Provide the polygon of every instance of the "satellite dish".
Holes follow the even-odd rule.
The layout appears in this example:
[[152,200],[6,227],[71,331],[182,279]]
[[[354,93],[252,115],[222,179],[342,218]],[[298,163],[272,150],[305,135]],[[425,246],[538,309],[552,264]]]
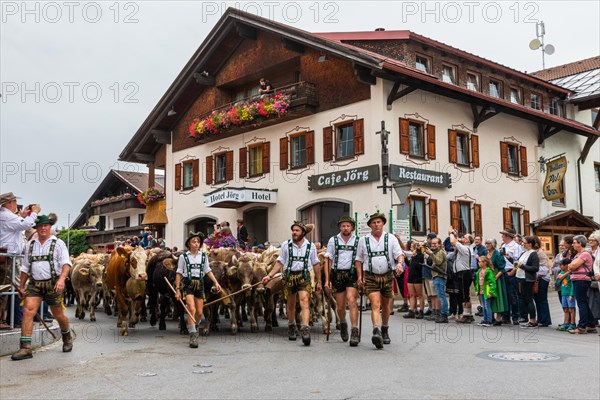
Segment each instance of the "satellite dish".
[[555,50],[555,47],[551,44],[549,44],[544,47],[544,49],[545,53],[549,55],[550,55],[554,54]]
[[532,50],[536,50],[540,48],[541,46],[541,42],[538,38],[534,39],[529,43],[529,48]]

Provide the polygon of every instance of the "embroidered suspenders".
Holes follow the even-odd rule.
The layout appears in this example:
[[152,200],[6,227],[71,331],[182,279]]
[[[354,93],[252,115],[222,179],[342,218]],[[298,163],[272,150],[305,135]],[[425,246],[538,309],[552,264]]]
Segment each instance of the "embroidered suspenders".
[[388,271],[392,271],[391,264],[388,255],[388,235],[386,232],[384,235],[384,251],[378,251],[372,252],[370,246],[370,240],[368,236],[365,237],[365,241],[368,254],[368,267],[369,273],[372,273],[372,258],[374,257],[385,256],[388,266]]
[[191,263],[187,253],[182,254],[186,263],[187,275],[187,279],[192,280],[198,280],[203,281],[203,272],[206,261],[206,254],[203,252],[201,252],[202,256],[202,260],[201,263]]
[[358,245],[358,237],[356,237],[353,246],[347,245],[340,245],[338,236],[336,235],[334,238],[335,253],[334,258],[334,264],[333,266],[334,272],[337,272],[338,266],[338,259],[340,250],[352,251],[351,263],[350,274],[353,275],[356,273],[355,263]]
[[293,245],[291,239],[288,243],[288,260],[287,267],[285,271],[285,279],[287,279],[291,271],[293,261],[298,261],[303,262],[303,271],[304,279],[308,279],[308,263],[310,254],[311,246],[311,242],[307,240],[307,245],[306,250],[304,256],[293,256]]
[[32,268],[32,263],[35,262],[45,261],[49,263],[50,269],[51,279],[52,283],[56,283],[57,279],[57,275],[55,269],[54,260],[53,256],[57,239],[52,239],[50,246],[48,255],[44,255],[34,256],[32,255],[33,251],[34,239],[30,242],[28,262],[29,261],[30,268]]

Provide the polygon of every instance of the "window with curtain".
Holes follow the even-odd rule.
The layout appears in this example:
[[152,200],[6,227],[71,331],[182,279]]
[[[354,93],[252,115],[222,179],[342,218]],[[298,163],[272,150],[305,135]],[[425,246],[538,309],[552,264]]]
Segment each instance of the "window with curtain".
[[303,135],[295,137],[291,138],[291,168],[304,166],[307,164],[306,153],[306,137]]
[[501,96],[500,92],[501,92],[500,82],[496,81],[490,80],[489,87],[489,92],[490,96],[498,98],[502,97]]
[[532,93],[531,96],[531,108],[538,110],[541,110],[541,96],[537,94]]
[[220,155],[215,156],[216,167],[215,182],[225,182],[226,180],[226,154],[222,154]]
[[354,157],[354,128],[352,123],[348,125],[337,126],[337,151],[336,158],[343,158]]
[[263,174],[262,167],[262,157],[263,159],[262,150],[262,144],[256,145],[249,148],[249,176],[255,176]]
[[410,201],[411,207],[411,228],[414,233],[422,233],[426,232],[425,215],[425,199],[421,198],[417,198],[411,197]]
[[183,189],[189,189],[193,187],[193,163],[191,162],[184,162],[183,165]]
[[509,144],[508,147],[508,160],[509,174],[518,175],[519,173],[519,168],[518,161],[519,163],[518,154],[518,150],[516,145],[513,145]]
[[461,132],[457,132],[456,138],[457,144],[457,163],[461,165],[469,165],[469,139],[467,134]]
[[429,60],[426,58],[422,56],[418,56],[417,54],[416,59],[416,68],[421,71],[425,72],[429,72]]
[[467,88],[470,90],[475,91],[479,91],[479,79],[477,75],[473,73],[467,73]]
[[460,233],[471,233],[471,207],[470,203],[459,202],[459,213]]
[[442,76],[443,83],[444,82],[452,84],[455,84],[455,71],[453,67],[449,65],[443,65]]
[[409,155],[413,156],[424,157],[424,147],[423,126],[419,124],[410,122],[409,127]]
[[511,208],[511,221],[513,229],[519,234],[521,234],[520,214],[521,214],[520,209]]
[[519,89],[515,88],[511,88],[510,93],[510,101],[513,103],[517,104],[521,104],[521,94]]

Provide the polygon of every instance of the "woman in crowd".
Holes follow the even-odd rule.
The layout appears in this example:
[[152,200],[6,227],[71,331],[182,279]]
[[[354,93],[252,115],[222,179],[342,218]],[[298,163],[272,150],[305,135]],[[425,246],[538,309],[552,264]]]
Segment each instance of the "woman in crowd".
[[573,285],[576,302],[579,310],[579,322],[576,328],[568,331],[571,333],[576,334],[594,333],[597,332],[593,318],[590,311],[587,292],[591,285],[591,276],[593,272],[592,255],[584,249],[587,243],[586,237],[582,235],[578,235],[573,238],[573,248],[577,253],[567,268],[571,273],[571,279]]
[[561,273],[561,269],[560,265],[563,258],[563,253],[566,249],[564,240],[561,240],[559,244],[559,252],[555,255],[552,267],[552,273],[554,277],[555,281],[555,289],[558,294],[559,301],[562,305],[562,295],[561,291],[562,287],[562,283],[561,279],[558,279],[558,275]]
[[[413,318],[422,319],[424,311],[424,300],[422,290],[423,290],[422,279],[422,265],[424,262],[424,256],[420,249],[417,242],[413,240],[411,247],[411,251],[413,255],[409,262],[408,275],[408,290],[410,294],[409,306],[409,310],[407,314],[403,315],[404,318]],[[417,300],[418,302],[418,309],[417,306]]]
[[504,276],[505,270],[506,260],[497,249],[497,243],[496,239],[492,238],[486,240],[485,245],[487,249],[490,260],[493,266],[493,271],[496,281],[496,296],[491,299],[491,306],[494,317],[493,325],[497,326],[501,325],[501,318],[503,313],[508,310],[508,295]]
[[539,260],[539,270],[537,274],[538,289],[537,293],[534,293],[534,297],[538,318],[538,325],[542,327],[546,327],[551,325],[551,318],[548,300],[548,290],[550,282],[549,259],[545,252],[541,247],[540,239],[536,237],[537,252]]
[[521,328],[528,328],[537,327],[536,312],[533,296],[533,288],[537,278],[537,274],[539,270],[539,259],[537,251],[539,240],[536,236],[526,236],[524,239],[523,244],[525,251],[519,259],[518,264],[519,271],[517,271],[517,276],[521,271],[524,277],[519,279],[519,285],[525,311],[529,317],[528,321],[521,324]]

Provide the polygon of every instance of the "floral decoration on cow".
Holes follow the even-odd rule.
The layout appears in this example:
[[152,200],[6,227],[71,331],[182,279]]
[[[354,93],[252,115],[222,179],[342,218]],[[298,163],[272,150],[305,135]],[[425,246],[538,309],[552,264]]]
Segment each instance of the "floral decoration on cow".
[[151,187],[146,190],[142,192],[138,193],[137,197],[140,204],[145,205],[149,205],[147,204],[165,198],[165,193],[159,189],[155,187]]
[[205,244],[210,248],[222,248],[233,247],[233,248],[237,247],[237,240],[232,234],[224,235],[220,232],[215,232],[214,234],[208,237],[204,240],[204,244]]
[[197,139],[201,139],[208,135],[218,135],[228,128],[251,125],[257,126],[266,120],[283,116],[288,112],[290,105],[290,96],[280,93],[270,97],[264,98],[254,101],[243,103],[238,103],[226,110],[215,111],[203,119],[197,118],[190,124],[189,129],[190,136]]

